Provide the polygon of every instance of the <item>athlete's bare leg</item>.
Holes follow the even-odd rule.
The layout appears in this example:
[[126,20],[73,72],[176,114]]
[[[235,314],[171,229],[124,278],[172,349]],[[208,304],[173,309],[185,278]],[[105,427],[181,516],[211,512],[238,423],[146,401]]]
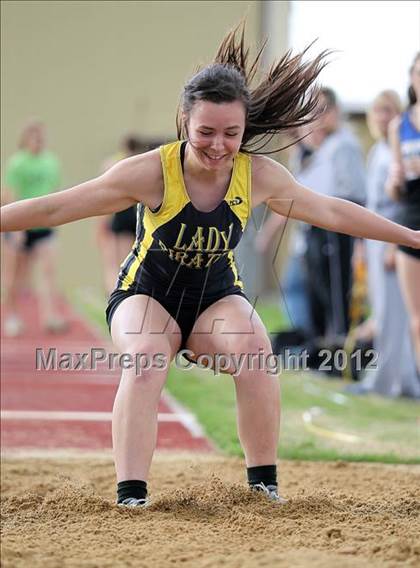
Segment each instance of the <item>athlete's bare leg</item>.
[[44,329],[57,332],[62,331],[68,326],[61,313],[58,304],[58,290],[56,280],[56,243],[55,238],[48,238],[36,244],[33,251],[29,255],[33,259],[35,268],[39,269],[38,280],[36,289],[40,307],[40,317],[41,323]]
[[[118,255],[116,236],[110,229],[110,225],[112,217],[111,215],[97,217],[95,228],[95,234],[96,242],[101,258],[103,269],[104,286],[106,295],[109,296],[116,286],[118,271],[118,265],[116,259]],[[122,257],[118,259],[119,264],[125,259]]]
[[113,341],[119,353],[128,353],[134,360],[137,354],[143,354],[143,366],[147,360],[152,361],[155,354],[162,354],[161,358],[164,362],[163,367],[140,368],[136,375],[136,368],[123,370],[119,387],[114,401],[112,426],[114,455],[116,468],[117,482],[128,480],[140,480],[147,481],[152,458],[157,438],[158,405],[162,389],[167,378],[169,363],[179,349],[181,338],[179,327],[162,306],[152,298],[142,295],[135,295],[124,300],[118,307],[112,319],[111,332]]
[[108,241],[109,240],[107,259],[104,255],[105,274],[105,278],[107,289],[107,293],[110,294],[115,289],[122,262],[123,263],[130,252],[134,242],[134,237],[131,235],[126,233],[116,234],[109,231]]
[[102,232],[98,240],[100,247],[104,270],[104,276],[106,292],[108,295],[115,289],[121,264],[123,263],[130,251],[134,242],[134,237],[126,233],[116,234],[109,230],[106,232]]
[[[246,359],[248,354],[260,354],[260,359],[265,360],[272,352],[270,342],[265,329],[258,315],[243,297],[231,295],[220,300],[204,311],[198,319],[187,342],[187,348],[194,352],[196,356],[203,354],[234,354],[238,359],[242,354],[246,357],[243,367],[234,378],[237,398],[237,421],[239,438],[245,455],[247,467],[276,464],[280,416],[280,392],[278,376],[268,372],[264,365],[259,366],[256,358],[254,358],[254,369],[249,363],[251,359]],[[227,372],[235,372],[232,366]]]
[[420,295],[419,291],[420,273],[420,260],[399,250],[397,256],[397,269],[402,293],[407,310],[407,314],[409,318],[412,338],[416,356],[416,362],[418,371],[420,372]]
[[6,335],[15,336],[19,335],[24,330],[24,324],[19,315],[18,305],[19,303],[19,296],[22,290],[23,284],[28,284],[26,276],[27,274],[27,265],[26,267],[27,254],[22,250],[23,242],[25,238],[24,232],[12,233],[8,240],[4,238],[4,296],[3,307],[7,314],[7,318],[5,322],[5,331]]

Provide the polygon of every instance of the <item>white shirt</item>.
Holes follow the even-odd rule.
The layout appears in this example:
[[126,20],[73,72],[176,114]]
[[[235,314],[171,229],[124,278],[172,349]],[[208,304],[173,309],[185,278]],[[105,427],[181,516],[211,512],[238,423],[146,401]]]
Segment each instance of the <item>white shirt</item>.
[[347,127],[342,127],[327,137],[321,145],[310,158],[306,167],[296,175],[298,181],[318,193],[324,195],[343,198],[361,204],[366,201],[366,186],[364,162],[361,147],[353,133]]
[[390,199],[386,193],[385,189],[385,185],[388,175],[392,156],[389,145],[382,139],[372,147],[369,153],[367,163],[367,208],[388,218],[394,220],[401,208],[400,204]]

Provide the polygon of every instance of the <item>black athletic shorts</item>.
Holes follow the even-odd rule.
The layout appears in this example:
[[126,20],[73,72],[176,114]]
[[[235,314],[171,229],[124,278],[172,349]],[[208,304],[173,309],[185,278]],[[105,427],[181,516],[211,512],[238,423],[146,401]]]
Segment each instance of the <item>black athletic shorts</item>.
[[110,225],[110,230],[115,234],[127,234],[134,237],[136,235],[137,213],[137,206],[133,206],[129,208],[120,212],[113,214]]
[[30,230],[25,231],[25,239],[23,245],[23,249],[27,252],[31,251],[37,244],[50,238],[54,235],[54,229],[45,228],[44,229]]
[[[173,298],[163,297],[157,297],[151,293],[141,291],[141,294],[150,296],[159,302],[179,325],[181,332],[181,345],[179,349],[184,349],[188,338],[198,317],[209,307],[217,301],[225,297],[232,295],[238,295],[244,297],[248,302],[249,300],[243,292],[238,290],[231,293],[221,293],[220,296],[213,296],[209,299],[203,298],[199,304],[185,305],[181,304],[175,303]],[[116,289],[111,293],[106,311],[106,320],[110,331],[112,318],[117,308],[125,298],[138,294],[139,292]]]
[[[402,207],[397,219],[397,222],[405,226],[414,230],[420,230],[420,178],[406,182],[405,191],[402,201]],[[420,249],[416,249],[399,244],[398,249],[411,256],[420,259]]]
[[[26,252],[31,252],[36,245],[43,241],[45,241],[54,236],[55,232],[53,229],[47,228],[43,228],[34,230],[33,229],[24,231],[24,236],[23,241],[18,244],[19,245],[14,245],[16,249]],[[12,233],[5,233],[5,237],[13,246],[13,238]]]

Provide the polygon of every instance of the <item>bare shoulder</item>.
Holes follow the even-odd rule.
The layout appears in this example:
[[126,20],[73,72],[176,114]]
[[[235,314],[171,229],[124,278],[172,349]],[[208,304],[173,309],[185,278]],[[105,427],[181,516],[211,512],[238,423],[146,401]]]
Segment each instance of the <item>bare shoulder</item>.
[[107,182],[112,185],[118,185],[124,188],[127,194],[137,201],[142,202],[153,207],[155,203],[159,204],[163,194],[163,176],[159,149],[155,149],[149,152],[124,159],[120,161],[110,168],[104,175]]
[[267,156],[261,155],[253,155],[252,158],[252,169],[253,181],[257,182],[261,181],[266,181],[266,178],[271,178],[272,175],[285,175],[289,174],[288,170],[284,166],[273,159]]
[[278,195],[281,190],[294,180],[289,171],[282,165],[271,158],[260,155],[256,155],[252,157],[252,199],[253,207],[257,206],[271,198],[275,195]]

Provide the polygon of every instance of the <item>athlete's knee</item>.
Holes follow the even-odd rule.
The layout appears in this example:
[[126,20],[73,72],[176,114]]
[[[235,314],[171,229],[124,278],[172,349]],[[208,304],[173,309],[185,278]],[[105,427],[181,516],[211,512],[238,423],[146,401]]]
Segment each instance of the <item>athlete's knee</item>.
[[235,341],[235,351],[237,354],[252,355],[257,355],[262,354],[269,355],[271,352],[271,346],[267,336],[262,333],[245,333],[243,334],[237,334]]
[[145,337],[140,339],[130,341],[124,350],[120,355],[122,361],[127,360],[127,367],[132,370],[135,377],[141,377],[143,382],[149,378],[166,376],[171,360],[171,349],[169,341],[155,341],[149,337]]

